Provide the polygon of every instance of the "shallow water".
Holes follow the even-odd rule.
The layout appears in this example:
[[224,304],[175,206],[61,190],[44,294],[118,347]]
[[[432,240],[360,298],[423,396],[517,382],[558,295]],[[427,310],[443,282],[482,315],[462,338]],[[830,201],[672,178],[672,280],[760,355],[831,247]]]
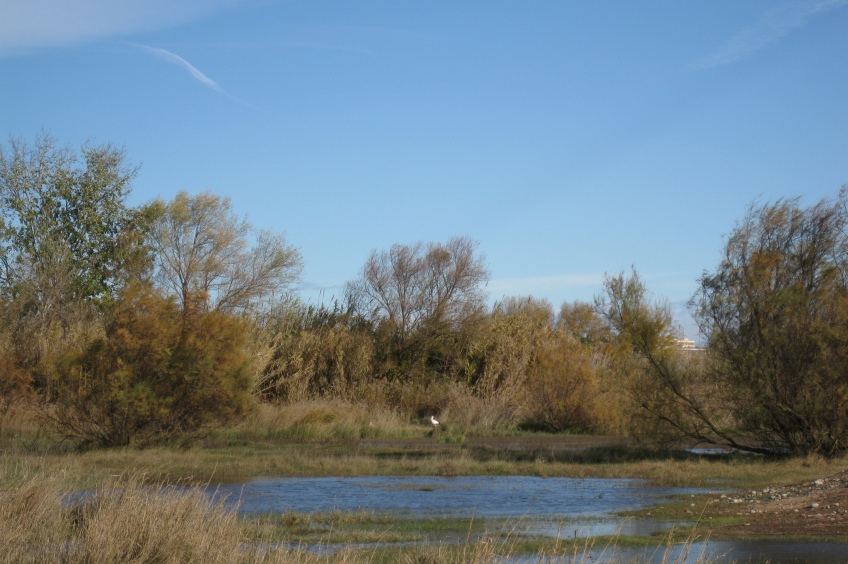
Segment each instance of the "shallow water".
[[[703,489],[655,487],[639,480],[603,479],[545,478],[521,476],[491,477],[424,477],[284,478],[261,478],[242,483],[222,484],[208,487],[209,493],[244,514],[293,511],[307,513],[337,510],[348,511],[362,510],[395,514],[399,519],[413,517],[480,517],[496,519],[516,519],[512,534],[570,537],[649,535],[689,523],[671,523],[618,517],[615,512],[642,508],[668,500],[673,496],[700,493]],[[588,561],[607,562],[636,560],[650,562],[696,562],[701,555],[721,562],[848,562],[848,545],[817,543],[722,541],[667,548],[595,550]],[[505,562],[538,562],[538,556],[507,558]],[[320,547],[331,552],[336,546]]]
[[295,478],[260,478],[241,484],[221,484],[210,489],[219,497],[224,496],[230,504],[239,503],[239,513],[257,513],[290,511],[303,512],[366,510],[380,512],[395,512],[412,516],[497,517],[558,516],[581,517],[598,517],[625,510],[642,508],[668,499],[673,495],[696,493],[704,490],[689,488],[665,488],[650,486],[640,480],[606,479],[544,478],[521,476],[489,477],[426,477]]

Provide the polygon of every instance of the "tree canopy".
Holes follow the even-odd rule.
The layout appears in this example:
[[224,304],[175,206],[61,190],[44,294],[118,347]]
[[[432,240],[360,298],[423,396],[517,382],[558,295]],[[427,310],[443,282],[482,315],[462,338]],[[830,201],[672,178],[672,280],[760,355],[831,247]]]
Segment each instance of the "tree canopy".
[[796,198],[753,206],[726,239],[722,260],[713,272],[705,272],[691,303],[693,314],[708,342],[704,353],[687,353],[674,346],[669,308],[648,301],[639,276],[607,278],[606,295],[597,304],[619,342],[626,344],[636,359],[628,365],[631,396],[654,423],[651,432],[723,445],[754,452],[836,455],[848,449],[848,228],[848,193],[844,188],[834,200],[825,200],[804,209]]
[[752,206],[727,239],[722,260],[714,273],[705,273],[693,301],[694,312],[716,362],[715,375],[737,392],[736,415],[742,427],[761,444],[790,452],[833,454],[848,449],[848,274],[848,193],[844,188],[834,200],[825,200],[804,209],[797,199],[779,201],[773,204]]
[[150,241],[155,253],[155,279],[162,288],[176,297],[184,309],[190,296],[202,293],[208,297],[211,309],[234,312],[245,311],[260,305],[263,299],[289,291],[298,279],[302,268],[302,259],[298,250],[286,244],[284,237],[265,231],[255,231],[246,220],[240,219],[232,212],[230,198],[222,198],[208,192],[193,196],[181,191],[173,200],[167,203],[158,202],[159,212],[150,232]]
[[136,169],[126,164],[124,151],[109,144],[83,146],[78,154],[68,147],[58,147],[53,138],[43,135],[31,146],[23,140],[11,139],[8,148],[0,146],[0,283],[6,292],[16,297],[29,293],[42,311],[64,300],[96,300],[113,294],[126,248],[121,245],[122,238],[131,228],[136,214],[125,203]]

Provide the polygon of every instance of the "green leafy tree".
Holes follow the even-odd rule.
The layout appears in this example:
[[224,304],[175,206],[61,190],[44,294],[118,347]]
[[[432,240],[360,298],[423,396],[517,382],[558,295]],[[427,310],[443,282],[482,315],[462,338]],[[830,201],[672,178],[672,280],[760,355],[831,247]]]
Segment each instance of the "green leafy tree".
[[163,297],[146,285],[130,285],[118,301],[104,338],[95,341],[82,351],[68,354],[60,366],[55,410],[49,412],[57,431],[83,445],[107,446],[144,445],[173,440],[188,441],[210,427],[246,413],[250,404],[251,377],[245,347],[246,333],[243,321],[219,311],[207,311],[205,295],[190,296],[185,308],[181,308],[173,298]]
[[133,225],[134,211],[124,204],[137,170],[126,165],[124,151],[111,145],[84,145],[78,154],[68,148],[59,148],[51,137],[42,134],[33,146],[16,139],[11,140],[8,148],[0,146],[0,282],[6,292],[14,297],[26,294],[29,286],[37,308],[43,313],[65,300],[81,301],[102,299],[113,295],[121,264],[125,262],[127,249],[120,244]]
[[100,310],[108,307],[122,285],[131,277],[130,271],[139,272],[146,255],[140,240],[142,214],[125,204],[136,169],[126,165],[124,151],[111,145],[85,145],[77,152],[67,147],[58,147],[54,139],[42,134],[32,145],[13,138],[7,146],[0,146],[0,295],[3,301],[3,320],[14,341],[13,351],[23,367],[33,372],[38,386],[43,388],[51,359],[64,348],[85,342],[98,332]]

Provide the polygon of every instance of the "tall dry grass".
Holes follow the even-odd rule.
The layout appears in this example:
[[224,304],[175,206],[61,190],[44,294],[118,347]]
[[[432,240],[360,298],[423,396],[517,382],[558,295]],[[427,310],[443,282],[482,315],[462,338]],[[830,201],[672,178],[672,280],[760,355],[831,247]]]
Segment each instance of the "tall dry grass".
[[237,561],[242,557],[240,527],[234,514],[211,502],[199,492],[143,487],[137,478],[119,477],[106,480],[96,492],[74,496],[68,495],[68,483],[61,474],[51,475],[34,472],[27,475],[19,475],[11,480],[16,486],[10,488],[8,481],[0,496],[0,561],[9,562],[184,562],[188,561],[227,562]]
[[284,439],[298,441],[353,440],[372,438],[398,438],[421,435],[421,427],[413,424],[394,409],[330,399],[317,399],[288,404],[275,404],[261,403],[256,406],[252,413],[236,426],[223,433],[248,439],[253,437],[265,439]]
[[[284,404],[259,403],[252,413],[236,426],[222,431],[222,434],[240,438],[281,439],[300,441],[387,439],[424,437],[430,429],[429,415],[435,415],[443,424],[443,435],[447,428],[451,434],[488,436],[492,435],[513,434],[516,430],[516,411],[514,396],[505,392],[486,397],[476,396],[466,385],[450,382],[438,382],[428,386],[413,384],[404,387],[403,397],[395,398],[407,409],[390,407],[386,404],[351,402],[338,399],[316,399]],[[424,398],[438,397],[438,407],[424,408]],[[407,414],[415,411],[427,414],[417,419]]]
[[117,476],[106,480],[95,490],[70,496],[68,478],[60,473],[51,475],[5,466],[0,493],[0,562],[112,563],[117,562],[200,562],[219,563],[260,562],[312,562],[318,560],[316,554],[258,543],[245,544],[246,532],[234,511],[226,511],[221,503],[215,503],[198,490],[144,486],[138,477]]

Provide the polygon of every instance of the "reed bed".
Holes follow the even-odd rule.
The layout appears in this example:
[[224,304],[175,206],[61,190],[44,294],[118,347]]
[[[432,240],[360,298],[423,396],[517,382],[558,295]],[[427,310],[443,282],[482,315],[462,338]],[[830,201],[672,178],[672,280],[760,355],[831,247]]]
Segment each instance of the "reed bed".
[[414,424],[395,410],[336,400],[306,400],[292,404],[258,404],[250,415],[238,424],[216,434],[220,437],[251,439],[261,438],[300,441],[354,440],[373,438],[406,438],[421,435],[421,426]]

